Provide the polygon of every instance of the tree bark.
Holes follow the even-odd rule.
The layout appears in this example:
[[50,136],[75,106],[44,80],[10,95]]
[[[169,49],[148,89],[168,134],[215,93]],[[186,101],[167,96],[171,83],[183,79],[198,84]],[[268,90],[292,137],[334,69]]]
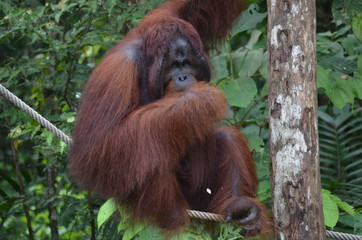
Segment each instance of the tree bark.
[[20,168],[19,160],[18,151],[16,147],[15,141],[19,141],[16,139],[17,140],[13,139],[11,147],[12,147],[13,157],[13,164],[14,162],[16,176],[18,180],[20,194],[24,196],[25,201],[24,199],[23,207],[25,215],[28,231],[29,234],[28,237],[29,240],[34,240],[34,233],[32,228],[32,224],[29,207],[26,203],[27,198],[28,199],[27,195],[25,191],[25,187],[23,182],[21,173]]
[[54,205],[54,201],[56,197],[56,192],[55,179],[56,175],[55,171],[55,166],[49,166],[48,170],[48,178],[47,176],[48,182],[48,204],[49,218],[52,240],[60,240],[58,228],[57,213],[56,208]]
[[323,217],[319,163],[319,153],[317,121],[316,70],[316,43],[315,36],[316,29],[315,0],[268,0],[268,29],[269,71],[268,75],[269,87],[270,141],[270,154],[272,165],[272,184],[273,206],[275,228],[275,239],[291,239],[295,240],[316,239],[325,239],[325,231]]

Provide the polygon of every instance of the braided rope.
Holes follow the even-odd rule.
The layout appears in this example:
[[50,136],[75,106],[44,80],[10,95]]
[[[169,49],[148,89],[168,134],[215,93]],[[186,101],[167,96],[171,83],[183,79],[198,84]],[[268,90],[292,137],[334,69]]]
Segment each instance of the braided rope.
[[326,233],[327,238],[329,238],[341,240],[362,240],[362,236],[354,235],[352,234],[342,233],[330,231],[327,230]]
[[[225,222],[224,217],[221,215],[212,213],[196,211],[194,210],[187,210],[187,212],[190,217],[206,220],[208,220],[220,222]],[[351,234],[335,232],[327,230],[326,233],[326,237],[329,238],[341,240],[362,240],[362,236],[359,236]]]
[[220,222],[225,222],[224,217],[221,215],[212,213],[204,212],[193,210],[187,210],[188,215],[193,218],[201,219],[206,220]]
[[68,145],[72,145],[72,139],[70,138],[66,135],[60,130],[47,120],[30,107],[20,99],[0,84],[0,93],[7,99],[38,122],[45,128],[54,134],[60,139]]
[[[43,117],[35,111],[25,103],[12,93],[0,84],[0,94],[4,96],[7,99],[26,113],[31,117],[41,124],[41,125],[54,134],[65,143],[70,146],[72,143],[72,139]],[[219,222],[225,222],[224,218],[222,215],[211,213],[192,210],[187,210],[188,215],[194,218],[207,220]],[[341,240],[362,240],[362,236],[360,236],[349,234],[330,231],[326,230],[326,236],[329,238]]]

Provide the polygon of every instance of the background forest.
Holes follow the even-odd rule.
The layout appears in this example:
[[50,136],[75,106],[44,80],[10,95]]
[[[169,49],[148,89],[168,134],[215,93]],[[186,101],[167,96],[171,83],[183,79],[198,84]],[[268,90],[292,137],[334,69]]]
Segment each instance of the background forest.
[[[82,89],[92,69],[102,58],[107,50],[117,43],[148,11],[157,7],[162,1],[158,0],[136,1],[112,0],[1,0],[0,8],[0,83],[10,90],[67,134],[71,134]],[[109,218],[113,205],[103,205],[105,201],[78,190],[67,174],[67,145],[22,112],[0,95],[0,239],[121,239],[158,239],[158,230],[152,227],[142,226],[130,229],[124,216],[121,220],[116,216]],[[362,235],[362,1],[348,0],[317,0],[317,29],[319,128],[321,168],[325,222],[328,229]],[[265,1],[249,0],[250,5],[231,32],[227,40],[210,54],[214,66],[212,83],[224,91],[231,108],[227,124],[237,126],[247,137],[257,164],[259,180],[259,199],[270,205],[271,200],[270,189],[268,143],[269,137],[267,99],[267,10]],[[211,235],[203,230],[203,225],[195,223],[179,239],[212,239]],[[229,225],[220,225],[214,239],[238,239],[238,230]],[[102,210],[97,223],[97,216],[103,204]]]

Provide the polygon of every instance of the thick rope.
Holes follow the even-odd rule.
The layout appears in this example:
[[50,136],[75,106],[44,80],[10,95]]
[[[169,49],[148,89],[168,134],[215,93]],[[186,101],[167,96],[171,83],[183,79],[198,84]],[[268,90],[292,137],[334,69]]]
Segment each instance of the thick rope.
[[0,84],[0,93],[7,99],[26,113],[31,117],[41,124],[42,126],[54,134],[60,139],[68,145],[72,145],[72,139],[70,138],[66,135],[60,130],[47,120],[30,107],[16,96]]
[[[211,213],[203,212],[192,210],[187,210],[187,212],[190,217],[206,220],[221,222],[225,222],[224,218],[222,215]],[[335,232],[327,230],[326,233],[326,237],[329,238],[340,240],[362,240],[362,236],[359,236],[351,234]]]
[[198,211],[194,210],[187,210],[188,215],[193,218],[201,219],[206,220],[220,222],[225,222],[225,220],[223,216],[218,214],[211,213]]
[[327,238],[329,238],[341,240],[362,240],[362,236],[353,235],[353,234],[342,233],[330,231],[327,230],[326,233]]
[[[43,117],[35,111],[25,103],[12,93],[0,84],[0,94],[4,96],[7,99],[26,113],[31,117],[41,124],[41,125],[54,134],[60,139],[68,145],[72,145],[72,139]],[[221,222],[225,222],[224,218],[222,215],[211,213],[192,210],[187,210],[188,215],[194,218],[207,220]],[[342,240],[362,240],[362,236],[360,236],[349,234],[330,231],[327,230],[326,233],[327,238]]]

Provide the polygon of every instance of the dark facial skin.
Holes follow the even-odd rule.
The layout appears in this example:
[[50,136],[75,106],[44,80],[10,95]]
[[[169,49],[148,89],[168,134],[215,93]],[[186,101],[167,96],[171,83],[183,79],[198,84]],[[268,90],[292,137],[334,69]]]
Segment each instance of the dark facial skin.
[[210,71],[209,66],[207,62],[203,56],[193,48],[193,46],[185,39],[180,37],[173,41],[170,45],[168,51],[164,57],[160,73],[160,78],[165,85],[169,84],[173,84],[173,88],[177,91],[183,91],[189,86],[193,84],[197,81],[203,81],[210,82]]

